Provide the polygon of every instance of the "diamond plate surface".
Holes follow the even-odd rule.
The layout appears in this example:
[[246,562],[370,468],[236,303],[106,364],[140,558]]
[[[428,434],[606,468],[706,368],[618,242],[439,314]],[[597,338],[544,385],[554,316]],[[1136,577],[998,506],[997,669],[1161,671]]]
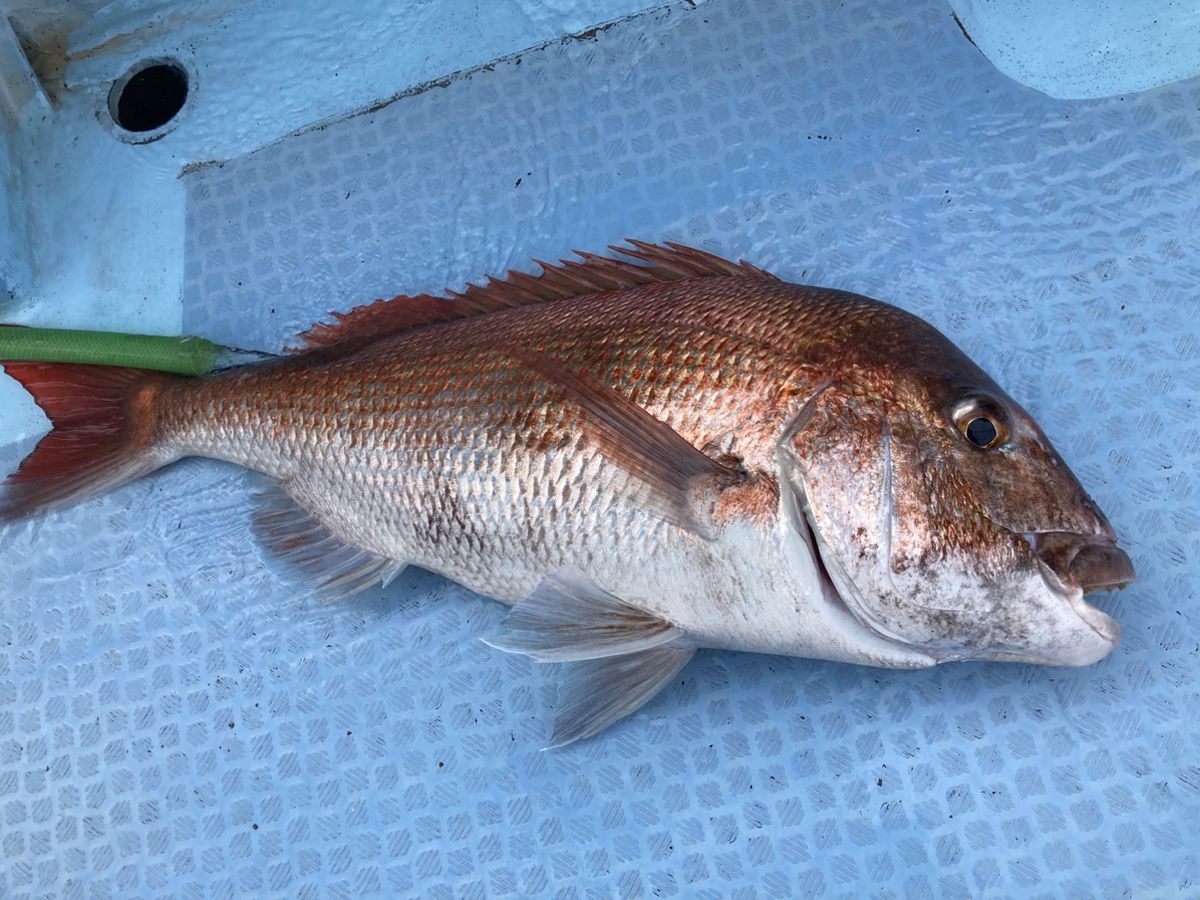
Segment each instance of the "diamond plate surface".
[[1107,897],[1194,895],[1200,888],[1199,615],[1197,601],[1200,350],[1200,83],[1182,83],[1131,97],[1059,103],[1006,81],[964,40],[943,6],[932,0],[865,3],[714,2],[678,7],[547,49],[190,176],[185,330],[242,345],[278,346],[321,313],[398,292],[435,289],[577,247],[594,250],[623,237],[677,238],[759,263],[790,279],[850,289],[895,301],[939,325],[1031,409],[1122,534],[1142,580],[1100,603],[1123,624],[1124,641],[1107,661],[1081,671],[970,663],[911,673],[739,654],[703,652],[660,698],[596,740],[541,754],[555,700],[554,669],[492,651],[478,641],[504,610],[423,572],[334,608],[291,597],[248,540],[248,473],[193,461],[78,508],[0,532],[0,896],[557,897]]

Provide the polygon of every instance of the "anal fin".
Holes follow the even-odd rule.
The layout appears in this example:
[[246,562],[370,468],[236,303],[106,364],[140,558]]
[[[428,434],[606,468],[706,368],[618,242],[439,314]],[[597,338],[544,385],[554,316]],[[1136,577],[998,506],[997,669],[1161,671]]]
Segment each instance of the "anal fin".
[[291,579],[311,594],[331,602],[346,598],[377,584],[386,585],[405,568],[405,563],[379,556],[345,543],[303,508],[278,485],[255,494],[256,509],[252,520],[254,533],[261,547],[284,564]]
[[595,734],[644,705],[679,672],[695,652],[677,627],[652,613],[637,608],[604,591],[576,571],[565,570],[544,578],[529,597],[517,604],[486,643],[503,651],[523,653],[543,662],[568,662],[550,747],[557,747]]

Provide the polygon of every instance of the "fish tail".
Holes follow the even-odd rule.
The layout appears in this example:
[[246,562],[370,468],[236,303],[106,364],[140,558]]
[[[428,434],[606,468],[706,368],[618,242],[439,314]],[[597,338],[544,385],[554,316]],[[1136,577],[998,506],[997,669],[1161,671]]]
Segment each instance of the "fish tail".
[[53,428],[0,487],[0,521],[11,520],[73,502],[107,491],[167,464],[176,457],[155,448],[155,402],[161,386],[177,377],[135,368],[38,362],[3,362],[3,371],[20,382],[50,419]]

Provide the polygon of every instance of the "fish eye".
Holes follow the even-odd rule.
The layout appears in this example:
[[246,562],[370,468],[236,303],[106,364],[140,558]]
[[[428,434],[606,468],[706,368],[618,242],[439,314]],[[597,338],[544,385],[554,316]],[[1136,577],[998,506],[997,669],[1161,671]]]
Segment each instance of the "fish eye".
[[990,449],[1004,442],[1007,438],[1007,429],[1005,417],[996,403],[985,397],[971,396],[958,401],[952,413],[952,418],[960,433],[973,445],[981,449]]
[[979,416],[969,421],[966,426],[965,433],[967,439],[977,446],[984,448],[993,446],[999,434],[998,430],[993,422],[985,416]]

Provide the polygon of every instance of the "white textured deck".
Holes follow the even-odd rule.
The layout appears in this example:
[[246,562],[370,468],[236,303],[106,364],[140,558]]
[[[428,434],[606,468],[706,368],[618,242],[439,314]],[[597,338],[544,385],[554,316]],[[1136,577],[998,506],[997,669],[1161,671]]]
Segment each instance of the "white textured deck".
[[503,609],[424,573],[332,609],[291,597],[249,544],[247,475],[216,464],[194,461],[74,510],[0,532],[0,895],[15,896],[795,897],[1106,897],[1195,895],[1200,872],[1195,836],[1200,820],[1200,612],[1197,607],[1200,343],[1200,83],[1184,83],[1125,98],[1064,104],[1007,81],[963,37],[940,2],[712,2],[692,11],[684,5],[522,58],[187,177],[184,330],[231,342],[276,347],[320,313],[399,291],[455,287],[490,270],[630,237],[681,239],[767,266],[786,278],[866,292],[921,313],[957,341],[1033,412],[1112,520],[1142,579],[1099,603],[1123,625],[1124,642],[1103,664],[1077,671],[977,663],[911,673],[727,653],[704,653],[645,710],[595,740],[541,754],[555,702],[554,669],[495,652],[478,642]]

